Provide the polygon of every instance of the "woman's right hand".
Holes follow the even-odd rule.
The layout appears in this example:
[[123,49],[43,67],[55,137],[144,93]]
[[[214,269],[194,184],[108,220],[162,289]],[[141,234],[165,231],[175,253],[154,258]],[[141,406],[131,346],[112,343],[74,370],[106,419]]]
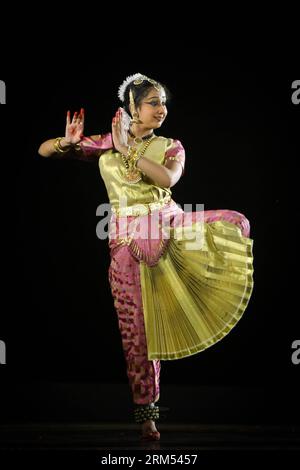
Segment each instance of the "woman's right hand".
[[112,135],[114,146],[120,153],[127,153],[128,147],[128,135],[127,133],[128,129],[125,124],[125,120],[123,118],[123,112],[124,112],[123,108],[119,108],[116,113],[112,121]]
[[76,145],[75,144],[79,143],[82,137],[84,129],[84,110],[85,109],[81,108],[80,113],[75,112],[71,121],[71,118],[70,111],[67,112],[66,126],[65,135],[65,142],[68,144]]

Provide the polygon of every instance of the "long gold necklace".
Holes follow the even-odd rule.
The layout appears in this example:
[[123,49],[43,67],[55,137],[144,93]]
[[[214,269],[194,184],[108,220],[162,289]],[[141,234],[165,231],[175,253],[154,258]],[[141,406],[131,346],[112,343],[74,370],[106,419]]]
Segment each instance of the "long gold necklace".
[[134,154],[135,158],[134,162],[132,158],[126,156],[122,154],[121,156],[125,167],[125,170],[122,171],[123,180],[127,183],[132,184],[134,184],[138,182],[142,179],[141,172],[135,165],[135,161],[143,156],[146,151],[152,140],[155,136],[152,134],[150,138],[146,140],[146,141],[139,152],[137,149],[134,149],[135,155]]

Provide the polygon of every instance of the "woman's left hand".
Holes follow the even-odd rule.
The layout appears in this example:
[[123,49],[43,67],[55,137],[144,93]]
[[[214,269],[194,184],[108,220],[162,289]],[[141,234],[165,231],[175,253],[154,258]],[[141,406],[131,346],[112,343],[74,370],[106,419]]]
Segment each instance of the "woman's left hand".
[[116,113],[115,116],[112,121],[112,135],[114,146],[119,152],[124,154],[127,153],[128,147],[128,137],[127,130],[129,130],[125,128],[124,122],[122,118],[123,109],[119,108]]

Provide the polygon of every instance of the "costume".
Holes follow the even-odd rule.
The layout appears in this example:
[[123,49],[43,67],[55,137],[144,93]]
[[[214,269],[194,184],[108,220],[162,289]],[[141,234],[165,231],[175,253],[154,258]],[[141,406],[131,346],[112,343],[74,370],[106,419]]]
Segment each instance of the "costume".
[[[250,237],[250,223],[243,214],[229,209],[185,212],[173,201],[171,188],[162,188],[143,173],[141,180],[134,184],[126,182],[122,157],[113,147],[112,137],[110,133],[98,137],[97,141],[85,137],[80,144],[85,156],[98,153],[100,173],[106,187],[112,211],[110,219],[109,242],[111,261],[108,274],[111,290],[118,319],[133,401],[137,405],[151,405],[159,400],[160,361],[178,359],[197,353],[211,346],[228,334],[242,316],[247,306],[253,290],[253,241]],[[144,156],[162,165],[171,157],[181,163],[184,173],[185,161],[184,148],[178,140],[155,136],[147,147]],[[126,197],[126,204],[123,208],[119,200]],[[155,237],[151,236],[152,229],[156,229]]]

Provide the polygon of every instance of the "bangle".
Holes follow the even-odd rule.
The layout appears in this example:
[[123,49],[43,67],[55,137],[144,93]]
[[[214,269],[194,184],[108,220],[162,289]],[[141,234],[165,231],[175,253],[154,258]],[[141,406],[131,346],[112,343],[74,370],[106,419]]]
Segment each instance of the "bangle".
[[72,146],[73,145],[69,145],[66,147],[62,147],[61,145],[61,141],[63,137],[58,137],[57,139],[56,137],[54,144],[53,144],[55,149],[57,153],[65,153],[69,151]]
[[82,141],[80,141],[73,146],[76,152],[77,151],[81,151],[81,147],[80,142]]
[[130,156],[132,151],[132,147],[129,145],[128,144],[128,149],[126,153],[127,154],[122,154],[127,160]]
[[133,153],[132,160],[132,165],[134,169],[138,169],[137,166],[136,167],[138,160],[143,156],[139,153],[137,151],[134,155]]

